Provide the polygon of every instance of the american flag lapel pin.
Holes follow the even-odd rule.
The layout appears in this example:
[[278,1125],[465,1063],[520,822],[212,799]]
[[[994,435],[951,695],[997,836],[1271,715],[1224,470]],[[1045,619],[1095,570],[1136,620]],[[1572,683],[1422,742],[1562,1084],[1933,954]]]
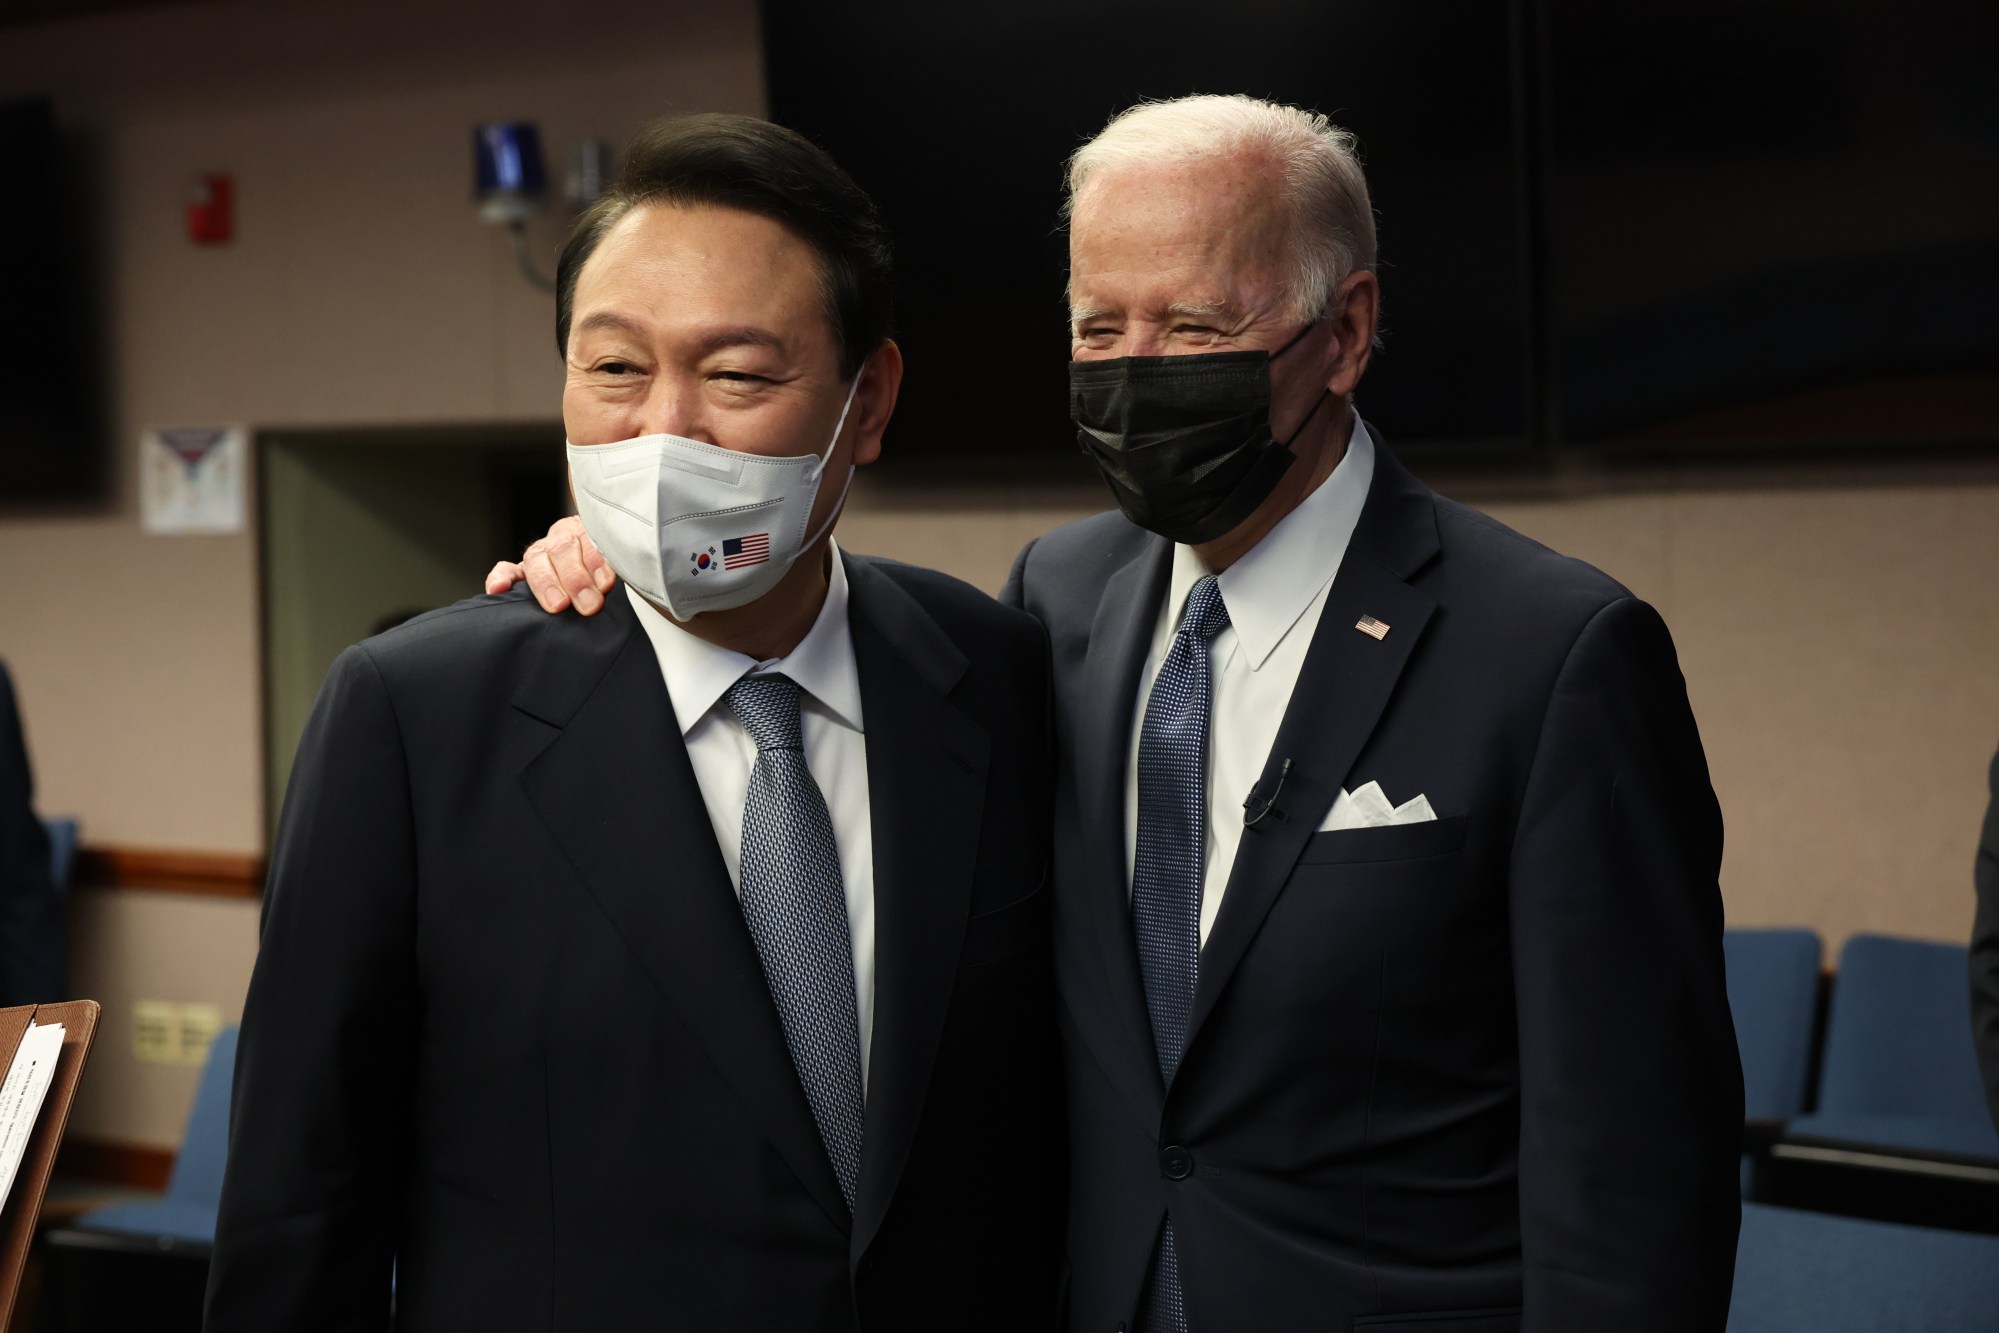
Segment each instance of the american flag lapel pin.
[[1377,619],[1370,615],[1363,615],[1355,625],[1357,630],[1379,641],[1385,638],[1390,629],[1390,625]]

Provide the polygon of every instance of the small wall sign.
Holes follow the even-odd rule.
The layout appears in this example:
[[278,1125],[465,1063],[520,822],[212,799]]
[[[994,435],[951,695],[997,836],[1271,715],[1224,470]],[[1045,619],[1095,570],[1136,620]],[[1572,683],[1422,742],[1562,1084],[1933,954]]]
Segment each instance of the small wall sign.
[[144,432],[141,444],[141,505],[144,532],[159,535],[238,533],[244,531],[246,512],[247,431],[241,426],[155,427]]

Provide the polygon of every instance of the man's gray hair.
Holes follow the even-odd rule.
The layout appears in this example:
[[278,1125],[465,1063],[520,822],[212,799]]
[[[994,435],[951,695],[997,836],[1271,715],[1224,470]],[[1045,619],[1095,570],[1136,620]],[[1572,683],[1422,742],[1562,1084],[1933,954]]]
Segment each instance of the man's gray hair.
[[1321,114],[1242,95],[1203,95],[1143,103],[1121,112],[1069,158],[1064,216],[1068,220],[1087,181],[1097,173],[1133,165],[1154,165],[1216,157],[1260,156],[1275,162],[1281,170],[1292,213],[1288,313],[1303,320],[1324,315],[1340,284],[1353,272],[1376,268],[1376,239],[1374,215],[1354,136]]

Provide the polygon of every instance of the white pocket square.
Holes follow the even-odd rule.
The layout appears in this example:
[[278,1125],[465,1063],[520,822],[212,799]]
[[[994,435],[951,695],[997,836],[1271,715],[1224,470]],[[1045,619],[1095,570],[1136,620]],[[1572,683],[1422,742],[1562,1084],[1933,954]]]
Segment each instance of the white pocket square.
[[1319,829],[1323,832],[1435,821],[1437,816],[1424,795],[1420,794],[1398,806],[1391,805],[1378,782],[1371,781],[1351,792],[1342,790]]

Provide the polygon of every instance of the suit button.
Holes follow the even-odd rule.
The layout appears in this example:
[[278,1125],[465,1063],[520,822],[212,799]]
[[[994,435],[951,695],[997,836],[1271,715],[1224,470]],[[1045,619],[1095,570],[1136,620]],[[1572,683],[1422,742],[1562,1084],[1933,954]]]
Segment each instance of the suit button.
[[1170,1145],[1161,1151],[1159,1159],[1162,1172],[1168,1179],[1177,1180],[1185,1179],[1192,1173],[1194,1165],[1193,1157],[1189,1151],[1178,1145]]

